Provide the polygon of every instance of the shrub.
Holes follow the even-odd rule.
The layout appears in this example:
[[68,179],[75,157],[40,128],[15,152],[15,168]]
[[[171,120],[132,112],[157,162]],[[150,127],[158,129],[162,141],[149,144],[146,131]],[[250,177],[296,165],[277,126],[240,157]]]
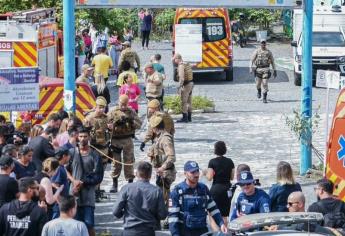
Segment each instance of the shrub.
[[[182,113],[182,105],[181,100],[179,96],[175,95],[176,96],[165,96],[164,99],[164,105],[165,109],[172,110],[172,111],[174,114],[178,114]],[[192,99],[192,104],[193,110],[196,110],[209,108],[214,107],[214,103],[206,97],[202,96],[193,96]]]

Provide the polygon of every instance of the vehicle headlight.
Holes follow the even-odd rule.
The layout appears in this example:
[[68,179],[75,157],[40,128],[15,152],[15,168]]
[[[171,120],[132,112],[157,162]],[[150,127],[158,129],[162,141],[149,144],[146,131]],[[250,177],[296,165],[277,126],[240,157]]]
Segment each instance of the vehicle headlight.
[[341,63],[345,63],[345,56],[341,56],[343,57],[338,57],[338,62]]

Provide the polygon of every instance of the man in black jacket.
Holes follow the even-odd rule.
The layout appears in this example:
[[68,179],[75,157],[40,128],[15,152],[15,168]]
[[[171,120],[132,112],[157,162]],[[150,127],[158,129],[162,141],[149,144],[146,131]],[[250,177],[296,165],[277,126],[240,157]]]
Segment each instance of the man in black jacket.
[[38,203],[32,200],[38,198],[39,192],[39,185],[33,178],[29,177],[24,177],[19,180],[19,190],[20,194],[18,200],[14,200],[9,203],[5,204],[0,210],[0,236],[37,236],[41,235],[42,229],[44,225],[47,221],[47,215],[45,211]]
[[47,127],[41,135],[33,138],[29,143],[29,148],[30,146],[33,150],[33,161],[35,165],[36,169],[38,173],[42,170],[42,162],[49,157],[54,157],[55,155],[55,151],[51,143],[51,141],[56,131],[56,129],[51,127]]
[[317,196],[318,201],[310,205],[308,209],[309,212],[318,212],[323,214],[324,218],[324,226],[335,228],[344,228],[345,224],[345,203],[340,200],[335,198],[333,195],[334,184],[330,180],[326,179],[321,179],[317,181],[317,187],[314,188]]
[[17,182],[14,178],[10,177],[10,173],[11,173],[14,167],[14,162],[13,158],[7,155],[4,155],[0,157],[0,207],[4,204],[16,199],[18,192],[18,186]]

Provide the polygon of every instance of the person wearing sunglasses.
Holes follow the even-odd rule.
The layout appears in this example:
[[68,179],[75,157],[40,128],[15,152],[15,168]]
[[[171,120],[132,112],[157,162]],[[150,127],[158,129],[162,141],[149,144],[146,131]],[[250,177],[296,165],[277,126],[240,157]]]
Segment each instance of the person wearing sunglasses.
[[249,171],[242,171],[238,176],[237,182],[240,187],[242,191],[239,196],[236,203],[235,207],[231,215],[231,220],[233,220],[244,215],[259,213],[266,213],[270,212],[270,199],[267,193],[263,190],[258,188],[254,185],[255,181],[251,172]]

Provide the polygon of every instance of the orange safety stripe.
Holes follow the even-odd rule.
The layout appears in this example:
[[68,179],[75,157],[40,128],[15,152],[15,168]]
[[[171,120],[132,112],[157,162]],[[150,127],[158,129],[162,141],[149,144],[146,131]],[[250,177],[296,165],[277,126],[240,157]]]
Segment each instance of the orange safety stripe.
[[208,62],[208,64],[211,64],[211,67],[218,67],[220,66],[219,62],[215,60],[215,56],[209,51],[205,51],[203,54],[206,56],[202,58],[206,60],[203,61]]
[[[225,58],[227,58],[227,56],[225,52],[218,47],[217,47],[213,44],[209,44],[208,47],[210,49],[209,52],[211,51],[214,55],[219,64],[224,64],[226,65],[227,63]],[[221,56],[225,57],[223,58],[219,58],[218,55]]]
[[17,67],[32,67],[37,66],[37,57],[38,59],[36,44],[31,42],[15,42],[13,43],[14,55],[14,66]]

